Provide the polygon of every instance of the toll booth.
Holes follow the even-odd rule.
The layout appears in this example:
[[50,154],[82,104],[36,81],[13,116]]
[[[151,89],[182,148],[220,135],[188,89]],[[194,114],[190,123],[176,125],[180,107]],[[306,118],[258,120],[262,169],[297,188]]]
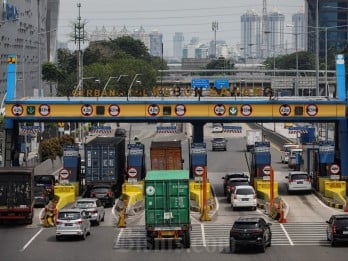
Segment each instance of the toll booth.
[[81,192],[82,191],[83,183],[83,179],[81,173],[81,157],[79,153],[79,149],[77,145],[68,145],[63,148],[63,168],[69,171],[69,182],[78,182],[79,186],[79,191]]
[[304,127],[296,127],[301,131],[300,142],[302,144],[312,144],[316,142],[315,128],[314,127],[306,126]]
[[146,175],[145,157],[145,153],[144,144],[137,142],[139,143],[132,144],[128,144],[127,166],[127,177],[126,177],[128,182],[133,183],[144,179]]
[[330,175],[329,168],[329,166],[335,162],[335,142],[333,141],[320,141],[319,144],[319,176],[326,176]]
[[194,179],[198,178],[198,179],[202,177],[204,169],[207,165],[207,154],[206,143],[191,143],[190,154],[190,179]]
[[263,167],[267,165],[271,165],[271,163],[270,142],[255,142],[254,150],[251,151],[252,155],[250,179],[251,177],[251,183],[255,177],[260,178],[262,178],[264,174],[263,173]]

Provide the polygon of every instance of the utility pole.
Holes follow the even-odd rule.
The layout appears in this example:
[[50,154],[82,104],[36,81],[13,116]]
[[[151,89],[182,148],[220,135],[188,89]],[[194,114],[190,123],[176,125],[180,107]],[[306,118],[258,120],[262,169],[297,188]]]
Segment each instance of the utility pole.
[[212,31],[214,31],[214,58],[218,57],[217,56],[216,47],[216,33],[218,30],[218,23],[217,21],[213,21],[212,24]]
[[262,47],[261,54],[262,58],[264,58],[268,57],[269,53],[268,40],[268,34],[264,32],[268,32],[269,31],[268,26],[267,6],[267,1],[265,0],[263,0],[263,4],[262,19],[262,35],[261,33],[262,41]]
[[79,93],[83,95],[83,69],[82,71],[83,63],[83,59],[81,47],[81,42],[85,43],[84,42],[85,36],[84,27],[85,23],[81,23],[81,18],[80,13],[81,3],[77,3],[78,11],[78,20],[76,24],[75,23],[74,38],[75,42],[78,46],[78,57],[77,61],[78,77],[77,81],[78,83],[78,87],[77,89]]

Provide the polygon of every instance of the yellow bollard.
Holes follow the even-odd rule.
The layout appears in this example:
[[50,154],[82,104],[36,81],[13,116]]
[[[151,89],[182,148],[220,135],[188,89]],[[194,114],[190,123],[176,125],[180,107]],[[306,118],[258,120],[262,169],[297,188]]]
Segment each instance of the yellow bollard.
[[125,222],[126,216],[126,211],[128,202],[127,200],[123,200],[124,204],[123,208],[120,213],[119,215],[118,226],[118,227],[122,228],[126,227],[126,220]]

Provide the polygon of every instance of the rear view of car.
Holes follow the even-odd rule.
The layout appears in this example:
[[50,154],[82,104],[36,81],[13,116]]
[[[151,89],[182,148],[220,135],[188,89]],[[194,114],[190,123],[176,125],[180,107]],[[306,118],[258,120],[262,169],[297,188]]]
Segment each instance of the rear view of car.
[[35,175],[34,178],[34,182],[35,186],[41,186],[45,187],[49,197],[49,199],[53,199],[54,195],[55,177],[56,176],[48,174],[46,175]]
[[227,184],[230,178],[245,178],[249,179],[248,175],[247,175],[243,172],[229,172],[223,177],[221,178],[224,180],[223,185],[224,192],[224,196],[226,196],[227,188]]
[[213,138],[212,143],[212,151],[221,150],[226,151],[227,149],[227,140],[223,137],[216,137],[218,138]]
[[106,208],[107,205],[108,206],[112,207],[115,201],[115,195],[111,185],[96,185],[91,189],[90,196],[92,198],[96,198],[100,200]]
[[309,174],[307,172],[303,171],[291,171],[288,176],[285,177],[288,179],[287,185],[288,193],[295,192],[293,191],[298,191],[311,192],[312,190],[311,178]]
[[237,178],[232,177],[231,179],[230,177],[226,184],[226,194],[227,202],[230,203],[231,201],[231,195],[233,194],[236,187],[242,185],[251,185],[249,184],[249,180],[247,177],[243,177]]
[[98,226],[101,221],[104,221],[105,214],[105,210],[104,207],[99,199],[93,198],[85,198],[81,199],[78,199],[75,204],[75,208],[77,208],[85,210],[88,215],[90,216],[90,222]]
[[214,123],[213,126],[212,132],[215,133],[222,133],[223,131],[223,127],[221,123]]
[[86,236],[90,234],[90,223],[89,216],[84,210],[78,209],[61,209],[58,214],[56,225],[56,241],[60,240],[63,236],[75,236],[79,237],[83,240],[85,240]]
[[233,210],[240,207],[247,208],[251,208],[252,210],[256,210],[257,202],[256,192],[255,191],[253,187],[249,185],[239,185],[241,186],[236,186],[232,195],[231,196],[231,206]]
[[328,221],[325,222],[329,225],[327,225],[327,240],[331,242],[331,246],[335,246],[339,243],[344,243],[342,242],[348,243],[348,214],[339,214],[337,215],[332,215]]
[[44,186],[35,186],[34,189],[34,207],[42,207],[46,206],[49,202],[49,196],[47,191]]

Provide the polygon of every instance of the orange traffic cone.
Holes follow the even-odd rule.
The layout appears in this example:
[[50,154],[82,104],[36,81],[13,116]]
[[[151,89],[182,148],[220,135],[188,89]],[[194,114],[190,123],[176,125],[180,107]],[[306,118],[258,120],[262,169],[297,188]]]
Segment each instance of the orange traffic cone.
[[284,215],[284,210],[285,209],[281,208],[280,217],[278,221],[280,223],[286,223],[287,221]]

